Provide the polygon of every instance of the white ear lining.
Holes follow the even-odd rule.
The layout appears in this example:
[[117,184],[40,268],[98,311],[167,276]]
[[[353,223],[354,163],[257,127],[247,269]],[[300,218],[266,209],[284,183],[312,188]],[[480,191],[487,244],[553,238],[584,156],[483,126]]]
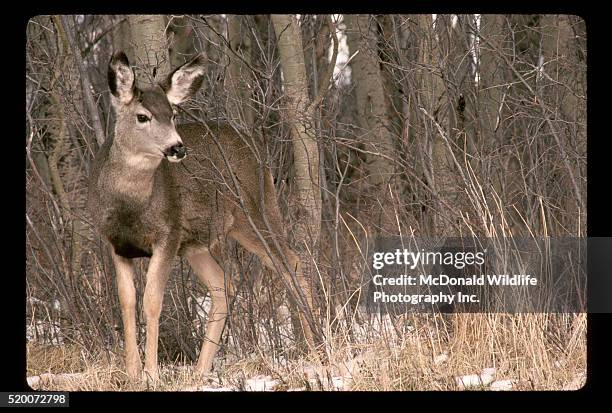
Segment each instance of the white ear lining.
[[112,68],[115,74],[116,91],[118,96],[112,96],[120,102],[124,104],[128,103],[132,100],[133,96],[134,85],[135,77],[132,69],[128,66],[127,66],[121,64],[117,65],[114,64]]
[[194,91],[192,87],[197,78],[204,75],[204,68],[200,66],[190,67],[181,68],[172,74],[170,88],[166,94],[169,101],[173,104],[179,104],[188,98]]

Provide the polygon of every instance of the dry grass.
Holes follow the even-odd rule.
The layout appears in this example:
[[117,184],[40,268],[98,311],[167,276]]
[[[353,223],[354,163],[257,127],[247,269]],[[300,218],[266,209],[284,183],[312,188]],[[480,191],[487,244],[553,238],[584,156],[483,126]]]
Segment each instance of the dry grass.
[[[492,381],[511,381],[512,390],[565,390],[581,388],[586,372],[586,315],[504,314],[457,314],[445,317],[416,315],[407,324],[412,325],[400,334],[384,323],[379,324],[378,338],[368,338],[357,344],[351,344],[339,333],[328,344],[330,363],[325,365],[311,358],[281,360],[257,350],[250,358],[232,360],[229,356],[219,364],[214,375],[202,378],[195,375],[191,365],[161,366],[160,382],[154,385],[146,382],[130,382],[123,371],[121,357],[112,354],[90,357],[76,346],[42,346],[35,343],[28,343],[28,377],[45,373],[37,384],[37,389],[72,391],[158,391],[273,390],[277,391],[300,390],[352,390],[359,391],[428,390],[462,390],[457,378],[480,373],[486,368],[496,369]],[[490,383],[471,386],[467,390],[490,390]]]

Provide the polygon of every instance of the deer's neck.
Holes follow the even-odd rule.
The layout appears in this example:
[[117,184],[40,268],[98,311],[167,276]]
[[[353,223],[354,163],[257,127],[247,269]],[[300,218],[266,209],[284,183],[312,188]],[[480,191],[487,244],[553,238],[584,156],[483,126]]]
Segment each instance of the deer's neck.
[[162,159],[158,157],[154,157],[132,152],[113,142],[110,149],[106,172],[111,181],[109,183],[112,187],[113,191],[122,196],[140,202],[145,202],[152,196],[155,175],[156,171],[160,164]]

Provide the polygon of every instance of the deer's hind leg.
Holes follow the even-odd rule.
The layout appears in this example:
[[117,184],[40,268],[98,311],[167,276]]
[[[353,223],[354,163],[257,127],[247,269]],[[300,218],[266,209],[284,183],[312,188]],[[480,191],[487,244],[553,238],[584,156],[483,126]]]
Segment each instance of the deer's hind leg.
[[[314,309],[310,286],[302,271],[299,257],[290,249],[285,241],[277,236],[276,241],[270,236],[263,237],[268,248],[246,220],[238,219],[228,234],[250,252],[257,255],[265,266],[274,271],[280,271],[285,282],[290,287],[290,293],[296,302],[300,326],[307,344],[311,350],[315,350],[315,343],[314,336],[306,314]],[[279,246],[281,252],[277,251]],[[262,231],[259,233],[269,233]]]
[[201,374],[208,373],[212,368],[212,364],[216,353],[220,345],[220,340],[227,316],[228,310],[228,295],[233,295],[233,290],[229,277],[226,282],[223,270],[215,260],[207,248],[201,248],[197,249],[192,249],[185,254],[186,258],[201,282],[206,286],[209,291],[212,303],[208,315],[208,321],[204,339],[198,361],[196,371]]

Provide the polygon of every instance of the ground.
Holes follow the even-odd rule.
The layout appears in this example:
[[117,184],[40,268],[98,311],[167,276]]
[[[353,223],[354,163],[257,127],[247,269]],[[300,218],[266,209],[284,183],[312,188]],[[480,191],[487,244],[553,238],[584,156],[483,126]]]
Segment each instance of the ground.
[[324,390],[328,391],[447,390],[575,390],[582,387],[586,379],[586,315],[550,315],[456,314],[448,322],[433,316],[425,322],[421,316],[399,326],[385,319],[354,327],[351,339],[337,330],[333,340],[327,340],[326,349],[331,361],[325,364],[309,356],[295,357],[289,360],[258,347],[249,357],[238,359],[226,355],[216,359],[214,373],[204,378],[194,374],[193,365],[182,363],[161,366],[160,383],[131,382],[124,373],[120,349],[95,356],[86,350],[70,344],[46,345],[30,341],[28,345],[28,382],[33,389],[66,391],[291,391]]

